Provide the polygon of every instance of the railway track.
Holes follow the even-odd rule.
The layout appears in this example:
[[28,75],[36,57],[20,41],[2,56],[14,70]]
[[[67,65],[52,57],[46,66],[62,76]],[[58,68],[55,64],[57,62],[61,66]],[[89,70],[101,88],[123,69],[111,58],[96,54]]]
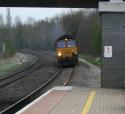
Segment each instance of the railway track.
[[69,85],[68,84],[72,78],[73,75],[75,70],[75,66],[74,66],[71,72],[71,74],[64,83],[63,86]]
[[[61,74],[64,70],[64,68],[61,68],[56,74],[51,77],[53,78],[51,78],[46,82],[39,87],[34,91],[25,97],[14,104],[8,108],[1,112],[0,113],[3,114],[9,114],[7,113],[12,114],[16,112],[31,102],[38,97],[39,97],[39,96],[41,92],[41,91],[45,90],[46,87],[52,83],[54,83],[54,79],[55,81],[56,79],[60,74],[61,76]],[[68,76],[67,77],[62,83],[64,83],[61,85],[65,86],[68,85],[68,84],[70,81],[74,73],[75,69],[75,68],[74,66],[70,72],[70,75]]]
[[17,71],[14,71],[14,72],[4,76],[3,78],[0,78],[0,82],[10,78],[14,75],[15,75],[28,69],[29,68],[31,68],[35,63],[36,65],[37,59],[34,55],[34,61],[29,65]]
[[13,74],[9,75],[6,77],[2,79],[0,79],[0,89],[5,87],[23,78],[27,75],[30,74],[41,67],[45,62],[44,57],[43,59],[43,55],[42,57],[39,53],[39,55],[35,53],[31,53],[34,54],[35,54],[37,58],[35,62],[32,63],[34,64],[32,64],[28,67],[21,70]]

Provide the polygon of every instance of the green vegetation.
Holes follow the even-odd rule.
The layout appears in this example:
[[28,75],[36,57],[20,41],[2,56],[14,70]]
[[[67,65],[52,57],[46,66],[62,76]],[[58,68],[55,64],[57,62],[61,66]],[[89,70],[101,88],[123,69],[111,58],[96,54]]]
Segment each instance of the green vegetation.
[[23,62],[24,57],[25,58],[27,58],[29,57],[25,55],[23,58],[23,54],[16,54],[15,56],[7,58],[4,58],[0,59],[0,76],[4,76],[3,75],[11,73],[25,68],[31,64],[32,60],[32,58],[29,62],[29,59],[27,59],[28,61]]
[[84,54],[80,55],[80,57],[84,59],[90,63],[98,66],[101,66],[101,61],[96,62],[98,61],[96,61],[98,57],[97,57],[90,55],[82,55]]
[[0,75],[4,75],[9,73],[15,70],[17,70],[21,68],[22,66],[23,65],[19,65],[15,63],[6,63],[6,64],[1,61],[0,64]]
[[[0,42],[2,42],[7,38],[11,41],[6,41],[6,46],[7,50],[6,51],[6,55],[13,55],[15,52],[14,47],[17,49],[22,49],[41,50],[48,50],[55,51],[55,42],[57,38],[63,35],[68,34],[74,35],[78,41],[79,49],[79,53],[82,54],[93,56],[97,57],[101,55],[101,37],[100,18],[97,9],[79,9],[78,11],[74,11],[72,10],[67,13],[63,13],[54,17],[50,18],[47,18],[43,20],[36,21],[32,18],[28,18],[26,22],[24,23],[23,24],[19,16],[18,15],[15,19],[15,24],[12,24],[10,28],[9,35],[7,35],[8,33],[8,29],[7,25],[3,22],[4,18],[0,14]],[[92,63],[96,64],[93,60],[93,63],[90,58],[90,60]],[[89,60],[89,56],[87,56],[88,58]]]
[[91,29],[92,37],[92,42],[91,40],[92,46],[92,54],[96,56],[101,54],[101,31],[99,23],[96,23],[92,25]]
[[11,41],[7,40],[3,43],[5,44],[5,49],[4,56],[6,57],[10,57],[15,55],[15,48],[13,46]]

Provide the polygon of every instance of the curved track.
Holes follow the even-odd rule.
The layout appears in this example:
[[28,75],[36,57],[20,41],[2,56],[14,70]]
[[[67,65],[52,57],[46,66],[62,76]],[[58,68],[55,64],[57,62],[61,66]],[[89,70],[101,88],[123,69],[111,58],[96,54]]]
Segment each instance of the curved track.
[[37,59],[34,63],[33,61],[33,64],[32,64],[28,67],[13,74],[9,75],[6,77],[2,79],[0,79],[0,88],[2,88],[11,84],[12,83],[13,83],[23,78],[27,75],[30,74],[41,67],[45,62],[45,59],[43,58],[44,57],[39,54],[33,53],[31,54],[36,54],[34,55],[38,58]]
[[[46,89],[46,87],[52,84],[53,85],[52,83],[54,83],[54,85],[57,86],[55,84],[58,82],[55,81],[57,77],[58,78],[61,74],[62,72],[63,74],[64,68],[61,68],[56,74],[51,77],[53,78],[51,78],[46,82],[39,87],[34,91],[22,99],[11,106],[5,110],[0,113],[3,114],[8,114],[6,113],[12,114],[16,112],[31,102],[38,97],[39,97],[40,93]],[[64,86],[68,85],[68,84],[72,77],[74,73],[75,69],[75,68],[74,66],[70,72],[70,75],[66,77],[67,78],[62,81],[62,85]]]

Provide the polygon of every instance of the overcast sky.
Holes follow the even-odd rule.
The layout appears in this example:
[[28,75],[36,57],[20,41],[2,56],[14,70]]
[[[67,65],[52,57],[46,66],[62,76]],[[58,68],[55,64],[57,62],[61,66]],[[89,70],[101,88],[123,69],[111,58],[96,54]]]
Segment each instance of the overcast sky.
[[[57,15],[61,15],[62,13],[66,13],[70,11],[71,9],[72,8],[18,8],[20,7],[16,8],[12,7],[11,10],[12,22],[14,22],[15,17],[18,16],[21,18],[22,22],[25,22],[29,16],[30,17],[31,17],[35,19],[36,20],[44,19],[48,17],[51,18],[49,17],[53,17]],[[5,19],[7,11],[5,7],[0,7],[0,14],[2,14],[4,18]],[[77,8],[73,8],[72,10],[77,11],[75,10],[80,10]]]

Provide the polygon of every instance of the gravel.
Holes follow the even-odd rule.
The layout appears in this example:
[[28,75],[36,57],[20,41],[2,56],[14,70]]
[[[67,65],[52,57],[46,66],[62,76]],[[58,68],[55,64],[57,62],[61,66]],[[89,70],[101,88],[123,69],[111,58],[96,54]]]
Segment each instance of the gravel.
[[4,109],[5,108],[7,107],[5,106],[11,105],[15,102],[16,102],[30,93],[40,86],[44,83],[59,70],[59,69],[56,63],[56,59],[53,57],[49,55],[45,55],[44,53],[44,57],[47,59],[45,64],[38,70],[27,76],[19,81],[16,82],[0,90],[0,111]]
[[[34,72],[30,75],[27,77],[0,90],[0,111],[7,107],[7,106],[12,104],[20,99],[24,97],[40,86],[52,76],[60,69],[57,64],[56,57],[45,54],[43,54],[44,56],[47,60],[44,66],[42,67],[38,70]],[[82,59],[82,60],[80,59],[79,65],[75,66],[75,70],[73,76],[71,80],[68,84],[70,86],[90,87],[101,87],[101,72],[100,68],[89,63]],[[64,68],[63,72],[52,82],[51,83],[50,85],[46,87],[44,91],[41,92],[41,94],[43,93],[54,86],[62,86],[66,80],[67,80],[71,73],[73,68]]]
[[79,59],[79,63],[78,66],[75,67],[75,71],[72,79],[69,84],[69,85],[74,86],[87,87],[100,88],[101,86],[101,71],[99,67],[91,64],[86,61],[83,59]]

